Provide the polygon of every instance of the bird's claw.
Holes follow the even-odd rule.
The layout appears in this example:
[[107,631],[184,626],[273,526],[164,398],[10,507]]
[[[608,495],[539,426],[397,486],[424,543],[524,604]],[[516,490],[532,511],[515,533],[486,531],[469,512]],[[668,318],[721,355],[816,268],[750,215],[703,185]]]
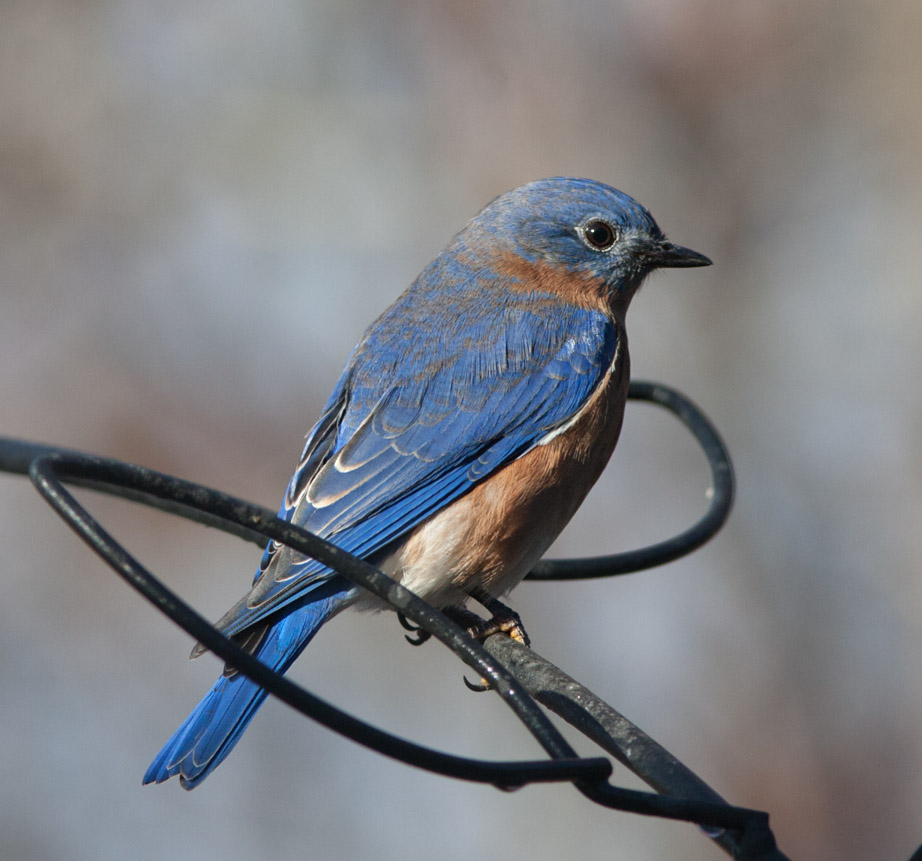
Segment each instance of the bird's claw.
[[[444,609],[443,613],[467,632],[472,638],[482,641],[496,633],[504,633],[526,647],[530,646],[530,640],[518,613],[483,591],[477,590],[471,596],[492,614],[490,619],[484,619],[462,606],[451,606]],[[415,636],[404,635],[407,642],[415,646],[421,645],[433,637],[431,633],[410,622],[402,613],[398,612],[397,616],[400,624],[406,630],[412,632]],[[484,692],[490,690],[491,686],[488,680],[482,677],[479,684],[471,682],[466,677],[462,677],[465,686],[470,690],[476,692]]]
[[518,615],[510,610],[513,616],[506,618],[499,618],[495,616],[490,619],[482,620],[477,624],[467,628],[467,632],[474,638],[482,641],[496,633],[505,633],[512,639],[526,646],[530,646],[530,640]]
[[[453,619],[466,628],[468,634],[475,639],[482,641],[495,633],[504,633],[526,647],[530,646],[530,641],[519,614],[482,590],[477,590],[471,593],[473,598],[490,612],[491,618],[486,620],[463,608],[451,608]],[[479,685],[471,682],[463,676],[464,685],[470,690],[483,693],[491,688],[489,681],[482,677]]]
[[491,614],[491,618],[481,623],[483,630],[481,634],[471,633],[475,638],[483,639],[495,633],[505,633],[512,638],[526,647],[530,647],[530,639],[519,614],[506,605],[482,590],[478,589],[471,593],[473,598],[479,602]]
[[399,622],[405,630],[415,633],[416,636],[405,635],[406,641],[414,646],[420,646],[432,637],[431,633],[410,622],[402,613],[398,612],[397,615]]
[[476,684],[468,680],[467,676],[462,676],[462,679],[466,687],[473,692],[485,692],[491,689],[488,682],[485,678],[481,677],[481,684]]

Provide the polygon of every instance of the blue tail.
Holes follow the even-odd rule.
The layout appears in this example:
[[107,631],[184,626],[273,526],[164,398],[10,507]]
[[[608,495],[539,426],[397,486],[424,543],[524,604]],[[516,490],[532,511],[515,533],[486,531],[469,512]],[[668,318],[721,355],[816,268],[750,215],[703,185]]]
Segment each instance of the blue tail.
[[[143,783],[160,783],[178,774],[182,787],[190,791],[209,775],[231,751],[267,695],[266,691],[240,673],[233,673],[220,678],[156,756],[144,776]],[[341,607],[348,588],[342,588],[294,611],[272,625],[256,645],[254,656],[278,672],[285,672],[304,649],[322,625]]]

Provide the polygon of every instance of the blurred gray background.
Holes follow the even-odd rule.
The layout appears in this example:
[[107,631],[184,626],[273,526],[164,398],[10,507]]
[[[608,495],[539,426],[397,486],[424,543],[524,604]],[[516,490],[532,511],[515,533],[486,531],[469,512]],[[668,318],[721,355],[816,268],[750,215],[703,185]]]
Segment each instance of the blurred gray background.
[[[676,385],[703,406],[724,433],[738,469],[739,499],[728,528],[694,557],[630,578],[563,585],[523,584],[513,596],[538,650],[611,701],[734,802],[770,811],[780,846],[796,859],[906,859],[922,840],[922,455],[922,295],[919,256],[922,215],[922,6],[915,0],[519,2],[190,2],[3,0],[0,28],[0,433],[72,446],[149,465],[276,507],[307,432],[356,338],[464,222],[493,196],[533,178],[560,174],[595,177],[638,197],[673,239],[714,257],[714,268],[657,275],[634,302],[629,322],[635,376]],[[22,478],[0,477],[0,857],[6,859],[343,858],[445,857],[699,859],[722,857],[694,828],[599,809],[565,786],[531,787],[510,795],[421,773],[372,754],[269,702],[228,761],[197,791],[139,785],[149,760],[218,673],[213,657],[188,664],[189,638],[132,593],[63,527]],[[293,673],[317,693],[388,729],[461,754],[533,758],[539,749],[496,698],[464,690],[461,665],[438,644],[411,650],[390,614],[341,617],[323,631]],[[611,467],[555,550],[557,556],[623,550],[669,535],[702,513],[708,477],[700,453],[669,415],[635,404]],[[250,545],[148,510],[85,493],[80,497],[135,554],[211,618],[245,591],[260,552]]]

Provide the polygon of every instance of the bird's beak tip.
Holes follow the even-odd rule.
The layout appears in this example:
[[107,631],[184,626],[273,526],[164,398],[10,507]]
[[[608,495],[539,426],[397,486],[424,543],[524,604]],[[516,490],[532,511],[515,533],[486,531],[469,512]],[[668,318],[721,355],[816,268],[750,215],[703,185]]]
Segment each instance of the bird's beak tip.
[[663,242],[657,247],[652,256],[654,264],[659,268],[686,268],[706,266],[712,265],[712,260],[706,256],[689,248],[677,245],[670,242]]

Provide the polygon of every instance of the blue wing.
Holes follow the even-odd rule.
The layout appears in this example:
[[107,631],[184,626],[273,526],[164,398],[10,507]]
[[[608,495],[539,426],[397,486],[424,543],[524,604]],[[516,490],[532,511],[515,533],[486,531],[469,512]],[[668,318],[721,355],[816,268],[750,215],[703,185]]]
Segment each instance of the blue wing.
[[[396,305],[378,321],[360,342],[307,441],[300,464],[289,485],[280,516],[330,540],[351,553],[367,558],[389,545],[507,463],[529,451],[578,412],[610,370],[616,354],[618,334],[614,321],[603,313],[560,303],[537,301],[533,293],[509,303],[498,313],[484,314],[482,308],[427,308],[441,323],[418,319]],[[314,588],[336,575],[320,563],[270,542],[251,592],[218,623],[229,634],[236,634],[292,602],[304,600]],[[420,343],[413,331],[443,333],[439,343]]]

